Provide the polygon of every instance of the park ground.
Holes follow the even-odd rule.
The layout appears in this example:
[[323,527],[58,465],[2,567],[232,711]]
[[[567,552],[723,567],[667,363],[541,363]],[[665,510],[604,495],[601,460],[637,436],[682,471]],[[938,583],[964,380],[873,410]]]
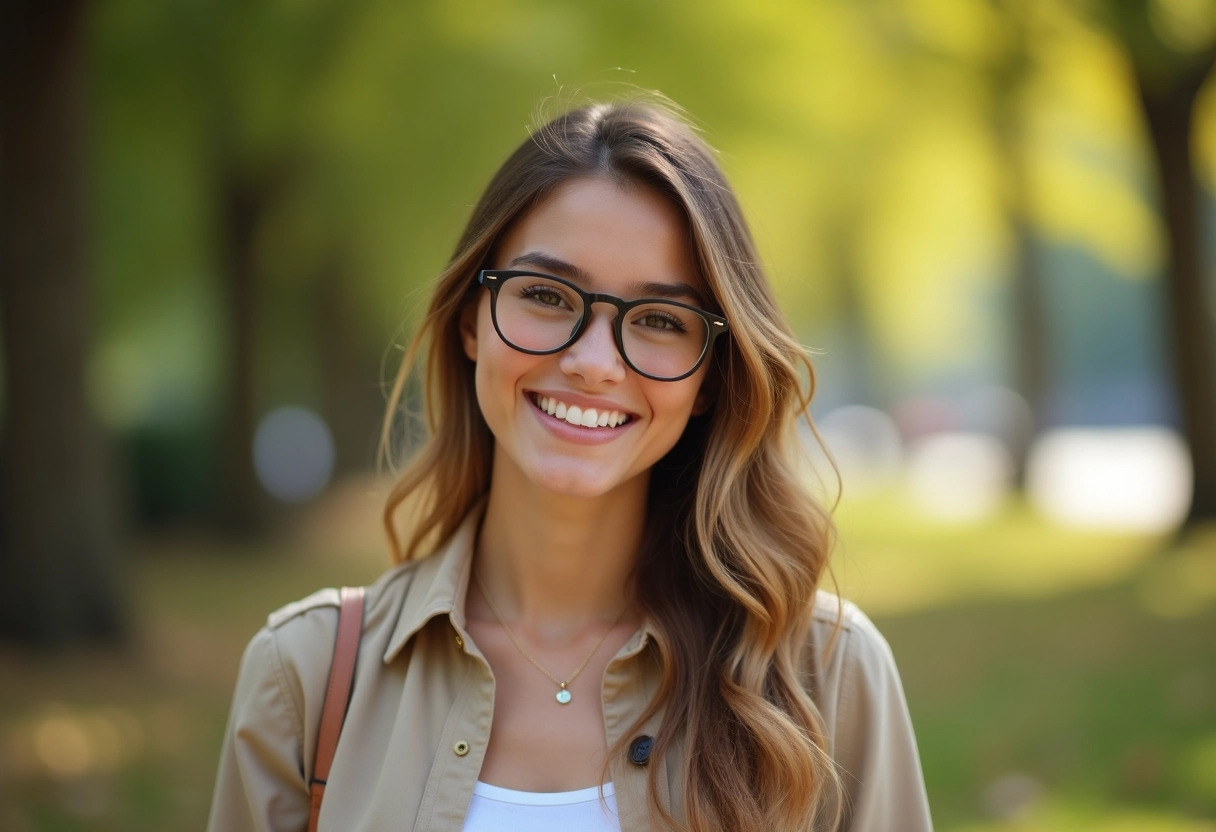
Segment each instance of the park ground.
[[[897,656],[917,733],[936,826],[946,832],[1216,832],[1216,528],[1206,527],[1182,538],[1074,531],[1053,526],[1016,501],[985,521],[964,526],[930,523],[895,494],[841,504],[836,516],[842,533],[834,570],[843,594],[857,601],[878,623]],[[380,493],[366,482],[351,482],[302,513],[282,534],[256,547],[185,534],[145,537],[131,547],[134,642],[125,652],[84,650],[50,657],[0,651],[0,829],[9,832],[137,832],[203,827],[236,666],[243,646],[271,609],[322,586],[371,581],[389,562],[377,524]]]

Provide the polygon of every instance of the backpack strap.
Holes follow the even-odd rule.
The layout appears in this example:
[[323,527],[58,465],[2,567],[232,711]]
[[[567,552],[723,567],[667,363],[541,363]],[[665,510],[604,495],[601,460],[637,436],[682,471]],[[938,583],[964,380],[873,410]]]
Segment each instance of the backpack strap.
[[310,782],[310,805],[309,832],[316,832],[320,809],[327,781],[346,713],[353,684],[356,660],[363,624],[364,588],[343,587],[340,592],[340,607],[338,628],[330,674],[322,714],[312,778]]

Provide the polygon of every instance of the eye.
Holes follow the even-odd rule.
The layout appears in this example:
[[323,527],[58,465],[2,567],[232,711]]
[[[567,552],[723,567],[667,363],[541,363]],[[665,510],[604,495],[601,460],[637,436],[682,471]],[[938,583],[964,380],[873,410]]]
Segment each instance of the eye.
[[678,332],[686,332],[686,327],[683,321],[675,314],[667,310],[652,308],[646,310],[635,320],[635,324],[651,329]]
[[547,306],[558,307],[568,304],[564,294],[552,286],[548,285],[533,285],[520,288],[520,295],[525,298]]

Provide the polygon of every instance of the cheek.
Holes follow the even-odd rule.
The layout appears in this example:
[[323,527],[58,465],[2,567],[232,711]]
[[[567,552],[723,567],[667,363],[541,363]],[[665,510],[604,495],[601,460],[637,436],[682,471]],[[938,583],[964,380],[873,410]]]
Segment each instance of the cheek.
[[654,382],[665,386],[652,391],[650,399],[655,410],[656,417],[661,417],[668,426],[668,431],[677,437],[683,433],[689,419],[701,412],[699,391],[702,387],[701,381],[702,376],[698,375],[692,379],[674,383]]
[[493,431],[498,429],[503,419],[513,413],[519,402],[518,388],[522,377],[535,367],[539,357],[519,352],[505,345],[497,335],[486,310],[479,318],[473,346],[473,359],[476,363],[475,370],[475,388],[479,405],[483,416]]

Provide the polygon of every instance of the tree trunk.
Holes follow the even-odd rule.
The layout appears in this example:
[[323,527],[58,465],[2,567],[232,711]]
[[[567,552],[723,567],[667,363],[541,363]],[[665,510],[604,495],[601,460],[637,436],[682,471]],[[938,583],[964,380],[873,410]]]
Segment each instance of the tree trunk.
[[1167,86],[1152,85],[1138,70],[1137,79],[1160,181],[1162,209],[1168,238],[1166,280],[1173,366],[1182,414],[1183,429],[1190,449],[1194,478],[1194,494],[1186,524],[1216,519],[1216,362],[1213,358],[1212,324],[1210,307],[1204,291],[1205,272],[1201,228],[1201,192],[1193,167],[1192,144],[1194,102],[1213,63],[1210,58]]
[[1030,178],[1022,96],[1031,68],[1030,36],[1026,10],[1021,0],[999,0],[994,6],[1003,17],[1008,31],[1007,50],[993,67],[990,79],[993,99],[992,112],[996,147],[1005,168],[1005,215],[1014,239],[1010,268],[1012,321],[1011,352],[1015,390],[1022,396],[1029,409],[1029,424],[1017,413],[1005,414],[1007,421],[1002,428],[1014,460],[1015,482],[1020,489],[1025,487],[1027,462],[1031,444],[1038,430],[1045,424],[1051,383],[1050,343],[1042,271],[1036,247],[1031,212]]
[[1047,326],[1042,278],[1030,216],[1030,203],[1024,142],[1018,117],[1009,103],[998,104],[997,128],[999,149],[1007,168],[1006,184],[1007,190],[1006,217],[1015,238],[1011,266],[1013,329],[1011,336],[1016,390],[1026,402],[1030,412],[1030,424],[1025,424],[1020,413],[1009,413],[1003,436],[1009,443],[1015,466],[1015,482],[1024,488],[1028,453],[1035,434],[1045,422],[1050,377],[1049,350],[1050,333]]
[[0,546],[0,585],[6,594],[0,608],[0,637],[41,645],[62,645],[85,639],[117,642],[126,634],[111,479],[106,476],[103,436],[91,413],[86,394],[86,362],[91,335],[83,149],[84,91],[82,36],[85,3],[24,1],[9,6],[0,34],[0,308],[3,331],[5,393],[0,474],[4,542]]
[[359,330],[359,323],[340,260],[335,258],[322,268],[313,287],[313,317],[310,335],[317,342],[323,389],[323,415],[332,433],[335,450],[335,474],[364,473],[374,469],[380,423],[383,416],[384,400],[378,377],[379,366],[373,354],[364,348],[366,339]]
[[218,519],[223,530],[240,535],[254,534],[265,525],[267,503],[253,468],[253,441],[256,428],[256,338],[257,332],[256,233],[264,208],[265,196],[262,190],[246,182],[238,174],[229,173],[221,197],[223,241],[225,252],[223,284],[224,300],[228,313],[227,387],[224,401],[218,493]]

